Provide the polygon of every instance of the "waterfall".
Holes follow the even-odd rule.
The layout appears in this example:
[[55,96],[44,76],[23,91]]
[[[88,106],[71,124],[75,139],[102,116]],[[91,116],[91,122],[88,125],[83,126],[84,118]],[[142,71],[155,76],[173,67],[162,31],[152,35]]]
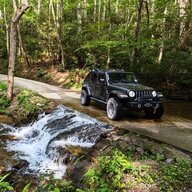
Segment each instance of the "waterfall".
[[106,124],[79,112],[73,110],[62,105],[59,105],[52,113],[48,114],[43,113],[39,115],[38,119],[34,122],[26,126],[20,127],[13,127],[9,125],[3,125],[4,129],[8,128],[9,132],[7,133],[11,135],[16,139],[13,141],[7,141],[6,148],[9,151],[14,151],[14,158],[24,160],[28,162],[28,168],[24,171],[28,173],[41,174],[52,174],[56,178],[62,178],[66,171],[66,166],[65,161],[67,157],[66,150],[67,152],[67,147],[76,147],[89,148],[93,146],[98,140],[103,133],[110,131],[112,127]]

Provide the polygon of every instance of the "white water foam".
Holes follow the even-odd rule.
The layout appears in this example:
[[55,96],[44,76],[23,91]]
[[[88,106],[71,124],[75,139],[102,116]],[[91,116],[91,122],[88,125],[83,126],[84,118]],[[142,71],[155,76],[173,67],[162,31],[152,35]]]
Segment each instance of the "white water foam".
[[11,130],[9,134],[13,135],[17,140],[13,141],[9,141],[7,145],[7,150],[15,152],[15,158],[26,160],[29,164],[27,172],[30,172],[44,174],[53,174],[55,178],[62,178],[64,175],[66,170],[66,166],[64,163],[64,155],[60,154],[59,148],[63,149],[67,146],[80,147],[84,147],[89,148],[93,146],[100,135],[101,134],[112,129],[108,125],[86,115],[70,109],[66,107],[62,106],[58,106],[56,110],[52,113],[47,115],[42,114],[37,121],[27,126],[18,128],[19,127],[9,127]]

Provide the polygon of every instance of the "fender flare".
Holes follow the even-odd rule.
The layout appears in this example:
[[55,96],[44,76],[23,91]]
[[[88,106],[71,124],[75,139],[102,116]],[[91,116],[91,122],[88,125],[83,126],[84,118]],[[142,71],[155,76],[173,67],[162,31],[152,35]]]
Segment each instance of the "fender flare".
[[127,94],[121,91],[113,90],[115,91],[110,92],[107,98],[107,100],[112,97],[115,97],[121,100],[122,99],[128,99],[129,98]]

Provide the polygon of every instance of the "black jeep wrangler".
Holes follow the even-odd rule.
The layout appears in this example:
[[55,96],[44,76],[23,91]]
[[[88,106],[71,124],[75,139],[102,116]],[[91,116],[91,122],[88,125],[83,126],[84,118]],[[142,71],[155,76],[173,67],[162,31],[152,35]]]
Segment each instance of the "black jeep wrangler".
[[140,111],[144,110],[147,118],[152,118],[157,119],[161,118],[164,112],[163,101],[163,96],[161,93],[157,92],[152,88],[139,84],[139,83],[134,74],[129,72],[129,73],[122,70],[91,70],[85,79],[82,86],[81,96],[80,100],[82,105],[86,106],[90,105],[90,100],[94,100],[106,104],[107,115],[109,119],[115,120],[120,119],[123,115],[124,108],[127,108],[129,110]]

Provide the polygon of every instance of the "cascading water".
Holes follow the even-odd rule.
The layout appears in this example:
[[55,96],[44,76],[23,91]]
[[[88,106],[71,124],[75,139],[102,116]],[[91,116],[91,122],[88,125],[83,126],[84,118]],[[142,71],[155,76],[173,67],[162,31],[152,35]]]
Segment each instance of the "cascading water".
[[111,130],[113,128],[106,124],[99,121],[95,119],[81,113],[68,108],[64,106],[60,105],[51,113],[47,115],[43,114],[39,115],[38,120],[25,127],[12,127],[7,125],[3,125],[4,129],[10,130],[8,134],[14,136],[15,140],[7,142],[7,150],[15,153],[15,158],[24,160],[28,162],[28,167],[26,172],[30,172],[44,174],[53,174],[57,178],[62,178],[64,175],[66,170],[66,166],[64,162],[66,157],[65,150],[66,152],[66,147],[76,147],[89,148],[93,146],[99,138],[101,134]]

